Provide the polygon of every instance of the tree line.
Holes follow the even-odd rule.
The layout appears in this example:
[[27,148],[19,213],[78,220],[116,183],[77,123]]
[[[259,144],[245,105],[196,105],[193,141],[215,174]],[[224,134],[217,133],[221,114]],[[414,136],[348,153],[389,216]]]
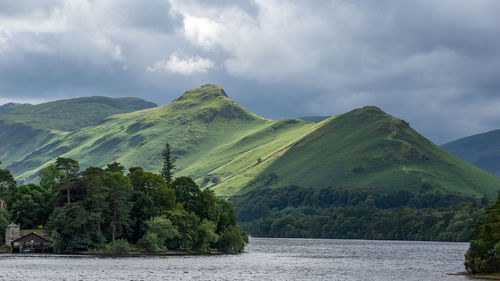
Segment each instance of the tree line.
[[465,256],[465,266],[468,272],[475,274],[476,273],[500,273],[500,193],[497,199],[492,205],[488,207],[485,215],[477,225],[473,232],[474,239],[471,241],[470,246]]
[[0,169],[0,197],[7,202],[8,208],[0,210],[0,229],[4,229],[10,221],[20,223],[22,228],[42,228],[52,235],[54,251],[62,253],[70,253],[89,250],[125,252],[135,250],[146,252],[163,252],[169,249],[181,249],[198,252],[219,251],[230,253],[242,252],[249,237],[237,227],[237,220],[231,204],[225,200],[217,198],[211,190],[201,190],[190,177],[173,177],[175,158],[171,157],[171,149],[168,142],[162,152],[164,163],[161,175],[145,171],[140,167],[132,167],[126,172],[122,164],[115,162],[108,164],[105,168],[93,167],[80,171],[80,165],[76,160],[60,157],[53,163],[39,173],[40,180],[38,184],[31,183],[18,186],[9,171]]
[[490,202],[486,197],[477,198],[455,193],[441,193],[424,184],[417,193],[404,189],[392,191],[380,189],[358,188],[349,189],[337,187],[313,188],[294,186],[272,189],[257,189],[232,198],[231,200],[240,221],[240,226],[254,236],[356,239],[413,240],[442,241],[469,241],[471,231],[484,213],[485,208]]

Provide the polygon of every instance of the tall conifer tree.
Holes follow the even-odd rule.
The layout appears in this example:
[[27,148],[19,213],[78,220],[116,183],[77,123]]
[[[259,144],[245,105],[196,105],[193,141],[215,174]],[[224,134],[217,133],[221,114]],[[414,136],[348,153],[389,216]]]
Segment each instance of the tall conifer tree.
[[171,148],[168,142],[167,142],[164,147],[162,151],[163,161],[163,167],[161,173],[162,177],[165,179],[166,183],[170,185],[172,182],[173,175],[175,168],[175,164],[176,158],[171,156]]

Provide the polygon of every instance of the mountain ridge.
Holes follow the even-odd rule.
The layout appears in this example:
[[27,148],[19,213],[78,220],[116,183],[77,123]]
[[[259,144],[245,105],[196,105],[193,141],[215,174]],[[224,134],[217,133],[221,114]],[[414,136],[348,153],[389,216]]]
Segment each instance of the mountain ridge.
[[314,123],[296,119],[269,120],[256,115],[232,101],[220,86],[209,84],[186,91],[183,95],[164,106],[109,116],[99,124],[83,128],[68,134],[60,134],[7,166],[22,181],[33,180],[40,168],[45,167],[59,156],[73,158],[81,163],[82,168],[90,166],[103,166],[114,161],[121,162],[128,167],[139,166],[157,173],[161,167],[161,148],[168,141],[173,149],[172,154],[177,157],[177,176],[192,176],[202,188],[212,189],[220,196],[227,197],[261,188],[276,188],[294,184],[306,187],[319,187],[334,186],[350,188],[367,187],[385,188],[390,190],[407,189],[415,193],[425,188],[448,192],[457,192],[479,197],[484,195],[493,196],[500,187],[500,179],[468,164],[454,157],[413,130],[406,121],[396,118],[373,106],[364,107]]
[[500,177],[500,129],[498,129],[462,138],[456,140],[442,145],[442,147],[455,156],[475,166],[485,170]]
[[0,115],[3,114],[5,114],[9,112],[22,107],[31,105],[32,104],[24,103],[26,104],[16,103],[11,102],[9,103],[5,103],[7,104],[0,105]]
[[[13,108],[10,105],[10,111],[0,115],[0,157],[3,164],[9,166],[14,163],[26,158],[34,152],[47,145],[59,138],[70,134],[74,131],[89,126],[97,125],[102,122],[105,118],[117,113],[128,112],[148,107],[156,106],[157,105],[138,98],[120,98],[116,99],[105,97],[94,96],[92,97],[86,97],[56,101],[34,105],[29,104]],[[43,164],[39,161],[32,161],[30,165],[34,166]]]

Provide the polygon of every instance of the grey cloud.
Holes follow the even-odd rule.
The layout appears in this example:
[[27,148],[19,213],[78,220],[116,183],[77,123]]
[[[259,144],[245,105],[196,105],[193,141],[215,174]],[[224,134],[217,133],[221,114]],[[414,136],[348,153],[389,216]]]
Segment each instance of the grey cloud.
[[[445,0],[403,1],[392,0],[372,1],[231,1],[227,0],[197,1],[158,0],[142,2],[118,0],[104,1],[74,1],[32,2],[13,5],[11,1],[0,2],[0,100],[50,99],[84,95],[139,96],[161,104],[167,103],[187,89],[205,83],[217,83],[224,87],[232,98],[250,110],[269,118],[291,117],[305,115],[334,115],[359,107],[372,104],[408,121],[424,135],[439,143],[470,134],[500,128],[500,78],[500,36],[499,1],[480,0],[476,1]],[[168,60],[174,53],[183,58],[198,58],[212,61],[214,65],[205,72],[154,72],[146,70],[159,62]]]

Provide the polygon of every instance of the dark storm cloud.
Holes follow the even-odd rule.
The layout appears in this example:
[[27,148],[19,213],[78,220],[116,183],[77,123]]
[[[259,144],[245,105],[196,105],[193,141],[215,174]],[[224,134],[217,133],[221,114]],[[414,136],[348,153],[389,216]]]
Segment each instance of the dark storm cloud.
[[308,115],[334,115],[367,105],[377,105],[389,113],[407,120],[424,135],[439,143],[469,134],[500,128],[500,78],[500,37],[499,0],[460,1],[452,0],[393,1],[229,1],[159,0],[138,2],[121,0],[107,1],[68,0],[43,2],[35,1],[16,3],[7,0],[0,3],[0,102],[33,100],[37,101],[85,95],[139,96],[160,104],[167,103],[187,89],[206,83],[220,83],[234,100],[251,110],[266,117],[275,118]]

